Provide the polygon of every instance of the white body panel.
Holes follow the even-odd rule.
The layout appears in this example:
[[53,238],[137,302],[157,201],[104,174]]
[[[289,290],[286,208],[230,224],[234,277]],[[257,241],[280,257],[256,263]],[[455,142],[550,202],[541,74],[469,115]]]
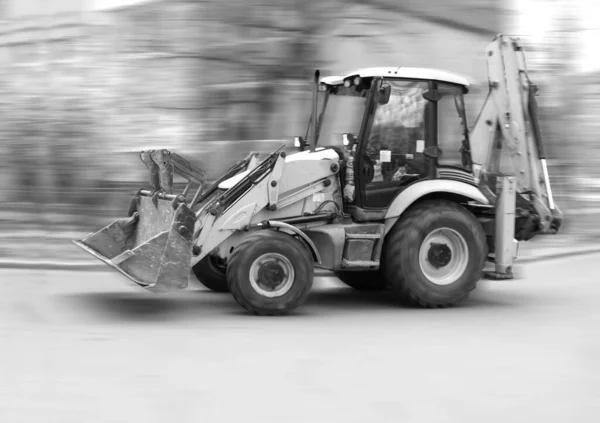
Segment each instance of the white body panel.
[[322,148],[316,148],[315,152],[304,151],[288,155],[286,158],[286,163],[302,160],[331,160],[338,161],[339,157],[335,151],[331,149],[327,149],[320,147]]
[[320,82],[329,85],[342,85],[345,79],[357,76],[362,78],[373,77],[404,78],[416,79],[433,80],[452,83],[461,85],[468,87],[470,84],[466,78],[456,74],[442,70],[426,68],[402,67],[378,67],[376,68],[369,68],[359,69],[349,73],[344,76],[333,76],[322,78]]
[[[304,151],[288,155],[285,160],[286,163],[309,160],[324,160],[322,159],[338,161],[339,158],[336,152],[330,149],[318,148],[314,152]],[[231,178],[224,181],[219,185],[219,189],[223,189],[226,190],[231,188],[247,175],[252,170],[247,170],[236,175]]]

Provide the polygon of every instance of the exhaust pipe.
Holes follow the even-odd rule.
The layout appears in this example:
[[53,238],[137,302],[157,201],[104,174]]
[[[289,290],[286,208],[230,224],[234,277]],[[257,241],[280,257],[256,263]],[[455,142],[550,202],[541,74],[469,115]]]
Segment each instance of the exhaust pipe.
[[314,152],[316,148],[317,136],[318,130],[317,132],[318,120],[317,116],[318,108],[318,87],[320,74],[320,70],[316,70],[314,77],[313,95],[312,114],[312,135],[310,145],[310,151]]

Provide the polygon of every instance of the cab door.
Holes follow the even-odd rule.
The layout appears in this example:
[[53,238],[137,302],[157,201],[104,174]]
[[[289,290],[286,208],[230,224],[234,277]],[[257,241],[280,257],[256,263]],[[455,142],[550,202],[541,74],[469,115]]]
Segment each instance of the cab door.
[[385,104],[379,104],[376,97],[366,123],[363,127],[355,170],[358,177],[358,206],[367,209],[385,209],[400,191],[410,184],[427,176],[426,159],[423,153],[426,143],[432,104],[422,96],[429,90],[429,82],[420,80],[383,80],[392,87],[389,101]]

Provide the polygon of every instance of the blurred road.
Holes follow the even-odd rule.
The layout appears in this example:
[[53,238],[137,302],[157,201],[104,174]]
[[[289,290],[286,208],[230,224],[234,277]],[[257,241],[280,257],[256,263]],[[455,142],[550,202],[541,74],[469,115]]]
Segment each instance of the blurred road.
[[281,318],[264,318],[246,315],[228,294],[213,294],[197,286],[169,297],[157,297],[124,284],[117,273],[0,271],[0,422],[114,423],[195,422],[462,422],[596,422],[600,413],[600,254],[527,265],[519,269],[522,279],[505,282],[484,281],[464,306],[443,310],[423,310],[398,307],[384,295],[360,295],[333,278],[319,278],[308,302],[293,315]]

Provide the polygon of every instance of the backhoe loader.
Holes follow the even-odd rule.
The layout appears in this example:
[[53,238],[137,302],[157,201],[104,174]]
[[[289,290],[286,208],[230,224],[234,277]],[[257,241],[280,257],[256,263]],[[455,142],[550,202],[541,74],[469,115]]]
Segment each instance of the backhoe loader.
[[[467,79],[441,70],[401,67],[365,68],[340,76],[322,77],[315,71],[311,116],[306,134],[293,139],[298,151],[287,155],[283,147],[263,157],[252,152],[210,185],[208,174],[169,150],[143,151],[140,158],[149,170],[149,186],[135,194],[127,216],[74,243],[150,292],[165,293],[186,288],[192,271],[211,290],[230,292],[238,303],[249,312],[262,315],[286,314],[300,306],[310,293],[315,267],[332,271],[343,282],[360,291],[388,290],[398,301],[425,307],[448,307],[465,299],[482,277],[510,280],[519,242],[540,234],[553,234],[559,230],[563,216],[553,199],[536,110],[536,86],[529,80],[521,40],[499,35],[486,47],[490,93],[472,129],[468,129],[464,99],[470,88]],[[188,181],[182,192],[174,192],[174,173]],[[493,270],[484,274],[485,261],[493,262]]]

